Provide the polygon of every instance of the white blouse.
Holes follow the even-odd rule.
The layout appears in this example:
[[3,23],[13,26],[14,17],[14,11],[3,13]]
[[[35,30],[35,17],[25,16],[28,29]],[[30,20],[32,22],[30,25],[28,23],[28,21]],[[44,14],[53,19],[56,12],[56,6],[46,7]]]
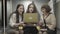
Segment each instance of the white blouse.
[[[16,23],[16,14],[14,13],[11,17],[9,21],[9,25],[13,27]],[[21,20],[22,22],[22,18],[19,14],[19,22],[22,23]]]

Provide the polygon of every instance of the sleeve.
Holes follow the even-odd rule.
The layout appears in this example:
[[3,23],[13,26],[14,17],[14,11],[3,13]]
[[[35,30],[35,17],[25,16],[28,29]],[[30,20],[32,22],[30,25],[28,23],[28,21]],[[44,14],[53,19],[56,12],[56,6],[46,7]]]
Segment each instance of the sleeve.
[[56,26],[56,19],[54,15],[55,14],[51,14],[51,18],[50,16],[51,20],[51,24],[49,28],[52,29],[54,29]]
[[13,14],[10,19],[9,22],[9,24],[12,28],[16,23],[16,14]]

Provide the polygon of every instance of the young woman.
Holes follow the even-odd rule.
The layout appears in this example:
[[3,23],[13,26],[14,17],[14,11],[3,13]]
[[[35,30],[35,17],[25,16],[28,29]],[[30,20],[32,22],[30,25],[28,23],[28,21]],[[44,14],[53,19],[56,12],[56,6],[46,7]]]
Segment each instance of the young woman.
[[[42,31],[44,31],[43,34],[45,34],[47,30],[47,34],[55,34],[55,28],[56,28],[56,18],[55,18],[55,15],[50,12],[51,11],[51,9],[49,5],[44,5],[41,7],[41,10],[43,12],[42,18],[43,17],[43,22],[42,22],[44,27],[43,27],[43,30]],[[46,31],[44,30],[47,29]],[[44,29],[44,28],[46,28]],[[45,24],[45,25],[44,24]]]
[[10,18],[9,22],[9,26],[10,24],[11,29],[18,30],[18,26],[21,25],[23,25],[23,18],[24,8],[23,4],[18,4],[16,10],[16,11],[11,14],[9,20]]
[[[35,25],[34,27],[33,24],[25,24],[28,25],[24,27],[24,34],[38,34],[38,31]],[[27,13],[37,13],[37,11],[36,7],[34,3],[32,3],[28,5]]]
[[13,12],[10,16],[10,21],[9,22],[11,23],[9,23],[11,27],[17,26],[22,23],[23,19],[24,8],[23,4],[18,4],[15,12]]

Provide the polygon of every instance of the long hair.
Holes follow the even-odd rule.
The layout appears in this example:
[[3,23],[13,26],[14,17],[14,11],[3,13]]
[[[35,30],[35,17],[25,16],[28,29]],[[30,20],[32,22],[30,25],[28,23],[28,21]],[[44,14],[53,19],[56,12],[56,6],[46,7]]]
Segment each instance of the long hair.
[[30,5],[31,5],[35,6],[32,8],[34,9],[32,13],[37,13],[37,11],[36,7],[34,3],[30,3],[32,4],[29,4],[27,9],[27,13],[29,13],[29,9]]
[[[10,20],[11,15],[15,13],[16,15],[16,23],[19,23],[19,15],[18,8],[21,6],[25,7],[24,6],[23,4],[18,4],[16,10],[16,11],[11,13],[9,18]],[[22,21],[23,21],[23,17],[24,9],[23,7],[23,11],[21,17],[22,17]]]
[[[16,10],[16,23],[19,23],[19,13],[17,9],[21,6],[25,7],[22,5],[24,4],[18,4]],[[22,17],[22,21],[23,21],[23,17],[24,9],[23,7],[23,11],[21,17]]]
[[[19,23],[19,13],[17,9],[21,6],[25,7],[22,5],[24,4],[18,4],[16,10],[16,23]],[[24,8],[23,9],[22,15],[21,16],[23,21],[23,18]]]

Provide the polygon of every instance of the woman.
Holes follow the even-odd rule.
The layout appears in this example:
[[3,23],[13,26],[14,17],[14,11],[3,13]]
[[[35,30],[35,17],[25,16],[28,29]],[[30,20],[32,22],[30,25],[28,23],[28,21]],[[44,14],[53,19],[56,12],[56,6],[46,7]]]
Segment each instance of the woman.
[[23,18],[24,8],[23,4],[18,4],[15,12],[13,12],[10,16],[10,20],[9,21],[10,23],[9,24],[12,29],[18,29],[18,26],[22,24],[23,26]]
[[[35,25],[34,27],[33,24],[25,24],[28,25],[24,27],[24,34],[38,34],[38,31]],[[28,5],[27,13],[37,13],[37,11],[34,3],[32,3]]]
[[47,30],[47,34],[55,34],[56,22],[56,20],[55,15],[50,12],[51,10],[50,6],[48,5],[43,5],[41,8],[42,13],[43,12],[42,18],[43,17],[42,21],[43,19],[43,25],[44,27],[42,28],[46,28],[45,29],[41,31],[44,31],[43,34],[46,33],[45,30],[46,29],[47,29],[46,32]]

